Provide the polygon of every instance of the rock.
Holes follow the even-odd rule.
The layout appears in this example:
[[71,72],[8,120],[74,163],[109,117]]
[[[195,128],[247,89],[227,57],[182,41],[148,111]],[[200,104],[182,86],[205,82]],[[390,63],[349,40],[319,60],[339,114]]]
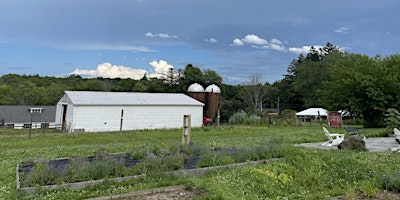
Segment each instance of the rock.
[[348,136],[350,137],[345,138],[343,142],[342,143],[338,145],[338,149],[345,150],[357,150],[362,151],[367,150],[366,147],[365,141],[363,141],[361,137],[357,136]]

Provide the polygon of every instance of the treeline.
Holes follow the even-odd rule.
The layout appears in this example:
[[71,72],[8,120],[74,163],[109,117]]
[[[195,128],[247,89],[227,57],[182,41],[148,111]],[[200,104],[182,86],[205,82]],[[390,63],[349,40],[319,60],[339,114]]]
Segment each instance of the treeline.
[[71,75],[65,78],[47,77],[42,77],[38,75],[23,75],[11,74],[0,76],[0,105],[55,105],[63,95],[65,90],[82,91],[100,91],[123,92],[147,92],[158,93],[162,92],[177,93],[185,93],[189,85],[196,82],[203,85],[217,84],[222,87],[222,77],[214,71],[209,69],[202,71],[200,69],[189,64],[184,71],[179,71],[175,72],[171,70],[169,74],[164,78],[148,78],[144,77],[140,80],[126,79],[114,78],[116,79],[106,78],[83,78],[78,75]]
[[222,89],[221,108],[221,120],[226,121],[236,112],[243,110],[250,114],[259,114],[274,110],[274,112],[289,109],[297,111],[311,107],[321,107],[331,110],[347,110],[356,116],[363,117],[365,127],[384,127],[384,117],[387,109],[392,108],[399,110],[400,106],[400,55],[396,54],[382,58],[378,55],[372,58],[365,55],[342,52],[339,47],[328,43],[322,48],[311,48],[307,55],[301,54],[288,65],[287,71],[282,80],[272,83],[262,82],[262,75],[269,72],[260,72],[251,76],[245,84],[239,85],[231,85],[223,84],[221,76],[213,70],[207,69],[202,70],[190,64],[186,66],[184,70],[175,71],[171,70],[164,78],[148,78],[144,77],[140,80],[127,79],[93,78],[83,78],[78,75],[72,75],[66,78],[46,77],[10,74],[0,77],[0,105],[55,105],[62,96],[65,90],[131,92],[152,92],[157,93],[162,92],[185,93],[191,84],[198,83],[206,87],[211,84],[217,84]]

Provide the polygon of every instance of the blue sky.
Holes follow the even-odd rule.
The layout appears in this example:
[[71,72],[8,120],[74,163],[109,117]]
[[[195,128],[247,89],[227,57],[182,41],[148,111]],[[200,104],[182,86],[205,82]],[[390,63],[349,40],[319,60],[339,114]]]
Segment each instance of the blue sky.
[[310,0],[281,0],[277,1],[255,0],[240,1],[235,0],[68,0],[0,0],[0,75],[12,73],[17,74],[65,77],[72,73],[87,77],[103,76],[113,78],[118,77],[139,79],[145,73],[149,76],[161,76],[168,68],[183,69],[188,63],[203,69],[212,69],[223,77],[224,83],[231,84],[245,84],[249,76],[259,73],[263,76],[263,80],[271,83],[281,79],[291,61],[297,58],[300,53],[306,54],[310,46],[324,46],[328,41],[348,52],[364,54],[371,56],[378,54],[385,56],[399,53],[400,41],[400,27],[397,22],[400,17],[400,1],[394,0],[377,1],[373,0],[338,0],[332,1]]

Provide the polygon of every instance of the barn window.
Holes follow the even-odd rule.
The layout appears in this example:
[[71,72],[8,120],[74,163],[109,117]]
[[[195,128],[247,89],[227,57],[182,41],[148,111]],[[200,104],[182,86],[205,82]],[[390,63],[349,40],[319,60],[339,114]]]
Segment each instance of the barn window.
[[30,113],[42,113],[43,108],[29,108]]

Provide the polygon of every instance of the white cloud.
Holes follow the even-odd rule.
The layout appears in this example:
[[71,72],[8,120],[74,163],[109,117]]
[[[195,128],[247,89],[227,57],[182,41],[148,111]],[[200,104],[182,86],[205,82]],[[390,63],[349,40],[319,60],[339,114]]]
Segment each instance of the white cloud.
[[299,48],[295,47],[292,47],[288,49],[290,52],[298,54],[304,54],[308,53],[311,47],[312,46],[304,46]]
[[156,34],[149,32],[144,35],[147,37],[151,37],[155,38],[156,37],[168,39],[172,39],[170,38],[175,39],[179,37],[176,35],[172,35],[165,33],[158,33]]
[[251,34],[252,35],[247,35],[242,39],[241,40],[242,42],[251,44],[260,45],[266,45],[269,43],[266,40],[259,37],[257,35]]
[[210,38],[208,39],[204,39],[204,41],[212,43],[218,43],[218,41],[214,38]]
[[[150,62],[149,64],[154,67],[154,73],[149,73],[151,74],[145,75],[149,78],[165,78],[170,69],[171,69],[175,68],[171,65],[166,62],[168,61],[160,60],[158,62],[154,60],[155,61]],[[176,76],[179,74],[175,73],[174,76]]]
[[283,42],[277,39],[274,38],[272,39],[271,40],[268,46],[270,47],[268,48],[278,51],[285,51],[286,48],[285,47],[283,44]]
[[334,31],[334,32],[339,33],[348,33],[348,28],[346,27],[339,27],[339,28]]
[[149,32],[144,35],[147,37],[155,37],[155,35],[153,33]]
[[[312,46],[304,46],[299,48],[293,47],[289,48],[289,51],[293,53],[300,54],[308,54]],[[320,48],[324,48],[322,46],[317,45],[313,46],[313,47],[319,51]]]
[[259,37],[259,36],[252,34],[248,35],[247,35],[242,39],[234,39],[232,44],[230,45],[233,46],[243,46],[246,44],[251,44],[252,47],[260,49],[271,49],[277,51],[285,51],[286,49],[282,41],[279,40],[274,38],[269,42],[265,39]]
[[148,52],[153,51],[144,46],[127,45],[123,45],[105,44],[77,44],[79,45],[73,44],[63,46],[67,49],[71,49],[74,50],[78,49],[79,50],[112,50],[129,51],[133,51]]
[[283,44],[282,41],[281,41],[277,39],[273,38],[274,39],[271,39],[270,43],[271,43],[279,45]]
[[86,70],[76,69],[72,72],[69,74],[81,75],[79,76],[90,78],[100,77],[107,78],[130,78],[135,80],[139,80],[140,79],[146,74],[146,70],[142,69],[134,69],[129,67],[123,66],[112,65],[111,63],[103,63],[98,65],[98,67],[94,70]]
[[167,61],[161,60],[157,62],[155,60],[149,63],[154,69],[149,72],[144,69],[136,69],[124,66],[113,65],[110,63],[103,63],[98,65],[96,69],[92,70],[87,70],[75,69],[71,74],[79,75],[86,78],[94,78],[98,77],[109,78],[130,78],[136,80],[142,79],[145,74],[149,78],[163,78],[168,73],[169,69],[174,68],[173,66],[167,63]]
[[156,73],[165,74],[170,70],[168,69],[174,68],[173,66],[167,63],[167,61],[161,60],[158,62],[154,60],[155,61],[150,62],[149,64],[154,67],[155,74]]
[[285,49],[285,47],[279,44],[271,43],[269,46],[269,48],[277,51],[284,51]]
[[232,46],[244,46],[244,43],[239,39],[234,39],[233,42],[234,43],[230,45]]

